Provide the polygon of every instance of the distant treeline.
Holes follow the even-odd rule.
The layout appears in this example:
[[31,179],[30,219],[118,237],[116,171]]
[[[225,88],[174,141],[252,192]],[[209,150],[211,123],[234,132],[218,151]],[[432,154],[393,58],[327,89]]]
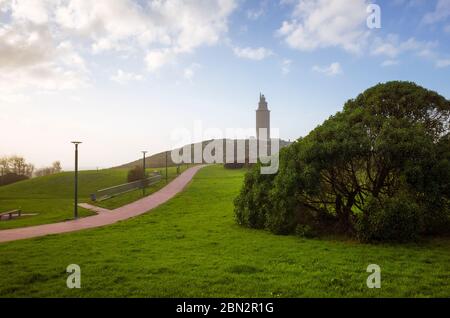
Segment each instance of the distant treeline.
[[25,158],[18,156],[12,156],[8,157],[4,157],[0,158],[0,186],[6,185],[31,178],[34,176],[39,177],[61,172],[62,171],[60,161],[55,161],[51,166],[36,170],[33,164],[26,162]]

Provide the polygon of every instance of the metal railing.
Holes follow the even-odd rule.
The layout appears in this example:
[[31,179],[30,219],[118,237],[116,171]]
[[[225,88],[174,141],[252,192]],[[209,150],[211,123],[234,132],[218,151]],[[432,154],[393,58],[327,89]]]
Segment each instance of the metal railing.
[[110,198],[132,191],[153,185],[159,182],[162,178],[161,174],[157,173],[144,180],[140,180],[128,183],[107,188],[99,190],[92,194],[91,195],[91,201],[103,201]]

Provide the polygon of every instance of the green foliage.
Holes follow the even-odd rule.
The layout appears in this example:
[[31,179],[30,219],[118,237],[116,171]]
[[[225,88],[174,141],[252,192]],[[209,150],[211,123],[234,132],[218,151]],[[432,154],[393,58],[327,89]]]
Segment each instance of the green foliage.
[[393,241],[402,242],[413,241],[417,239],[421,229],[423,212],[419,205],[415,202],[412,197],[404,194],[400,194],[393,197],[387,198],[383,200],[372,198],[368,201],[366,208],[366,213],[360,215],[357,225],[357,235],[360,240],[365,242],[376,241]]
[[2,186],[12,184],[17,182],[22,181],[29,179],[30,178],[24,175],[20,175],[13,173],[8,173],[4,175],[0,175],[0,186]]
[[[269,193],[271,199],[263,198],[265,227],[278,234],[293,234],[298,224],[307,225],[319,232],[334,231],[361,237],[360,229],[375,226],[366,236],[389,240],[411,238],[421,233],[443,233],[449,229],[450,145],[449,133],[450,113],[450,102],[438,94],[408,82],[391,82],[371,88],[345,104],[344,110],[331,117],[305,137],[280,152],[280,172],[273,178],[260,180],[257,171],[252,172],[251,180],[259,181],[246,183],[245,194],[255,193],[253,187],[264,190],[264,194]],[[379,229],[394,219],[404,217],[393,214],[397,207],[404,216],[405,234],[396,228],[384,236],[379,235]],[[251,204],[246,205],[246,215],[251,215],[261,210],[261,202],[253,195]],[[411,206],[403,206],[397,201],[408,192]],[[406,213],[407,208],[418,208]],[[374,207],[375,200],[381,206]]]
[[135,166],[135,167],[129,170],[128,173],[127,178],[128,182],[132,182],[142,180],[145,178],[145,174],[143,168],[139,166]]
[[269,198],[269,191],[271,187],[272,175],[264,175],[259,173],[261,168],[260,164],[257,164],[246,174],[243,186],[239,195],[235,200],[235,213],[237,222],[240,224],[248,227],[261,229],[265,227],[266,221],[267,213],[271,206]]
[[300,237],[305,238],[313,238],[317,236],[317,234],[314,230],[310,225],[298,224],[295,229],[295,234]]

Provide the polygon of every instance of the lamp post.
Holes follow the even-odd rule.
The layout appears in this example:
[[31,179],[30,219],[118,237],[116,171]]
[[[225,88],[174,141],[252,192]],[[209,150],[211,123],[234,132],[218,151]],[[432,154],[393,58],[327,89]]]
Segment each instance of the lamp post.
[[74,218],[77,219],[78,217],[78,145],[82,143],[78,141],[76,141],[70,142],[75,145],[75,184],[74,203]]
[[168,151],[166,151],[165,156],[165,174],[166,184],[168,181]]
[[143,196],[145,196],[145,185],[146,169],[146,155],[147,151],[142,151],[143,155],[143,178],[142,182],[143,190]]

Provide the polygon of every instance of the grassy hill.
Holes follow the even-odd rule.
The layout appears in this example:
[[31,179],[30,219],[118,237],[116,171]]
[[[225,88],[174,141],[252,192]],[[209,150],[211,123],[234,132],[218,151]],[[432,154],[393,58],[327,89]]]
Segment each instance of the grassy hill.
[[[0,276],[0,297],[130,297],[135,296],[158,297],[336,297],[449,297],[450,257],[450,239],[435,239],[417,244],[395,245],[369,245],[340,239],[303,239],[292,236],[276,236],[268,232],[243,228],[234,223],[233,200],[240,190],[244,174],[244,170],[226,170],[219,166],[210,166],[200,170],[186,190],[151,213],[106,227],[29,240],[0,244],[0,272],[9,274]],[[381,289],[367,289],[366,282],[368,275],[366,269],[369,264],[378,264],[382,271]],[[81,289],[68,289],[66,267],[70,264],[79,264],[82,274]],[[68,248],[75,244],[83,248]]]
[[[149,156],[146,160],[146,167],[149,168],[160,167],[164,167],[166,163],[166,153],[167,155],[167,162],[169,166],[175,166],[175,164],[171,158],[171,151],[165,151],[167,152],[162,152]],[[213,140],[208,140],[200,143],[190,144],[191,150],[191,162],[194,162],[194,147],[201,145],[203,151],[205,146]],[[117,167],[118,168],[131,168],[137,165],[142,165],[142,157],[134,161]],[[249,141],[245,140],[245,159],[248,163],[249,157]],[[290,141],[280,140],[280,149],[292,143]],[[224,150],[223,161],[225,163],[226,153]],[[235,150],[235,161],[237,157],[237,152]],[[222,139],[224,146],[226,139]],[[237,144],[237,140],[234,140],[235,144]],[[244,139],[239,141],[244,142]]]
[[[0,212],[6,211],[19,208],[26,214],[36,214],[38,215],[26,216],[11,220],[4,220],[0,221],[0,229],[13,228],[25,226],[58,222],[73,218],[74,178],[74,172],[64,172],[58,174],[22,181],[11,185],[0,187]],[[122,184],[127,182],[127,177],[128,169],[107,169],[96,171],[80,171],[79,176],[79,202],[86,202],[90,203],[90,194],[100,189]],[[142,197],[142,190],[137,190],[97,204],[100,206],[112,209],[136,200]],[[159,183],[149,188],[146,192],[147,195],[157,190],[166,184],[164,179]],[[176,169],[173,167],[168,170],[168,178],[170,182],[176,175]],[[79,208],[79,213],[81,217],[94,214],[92,212]],[[157,169],[164,175],[165,175],[165,169]],[[181,168],[185,169],[185,165]]]

